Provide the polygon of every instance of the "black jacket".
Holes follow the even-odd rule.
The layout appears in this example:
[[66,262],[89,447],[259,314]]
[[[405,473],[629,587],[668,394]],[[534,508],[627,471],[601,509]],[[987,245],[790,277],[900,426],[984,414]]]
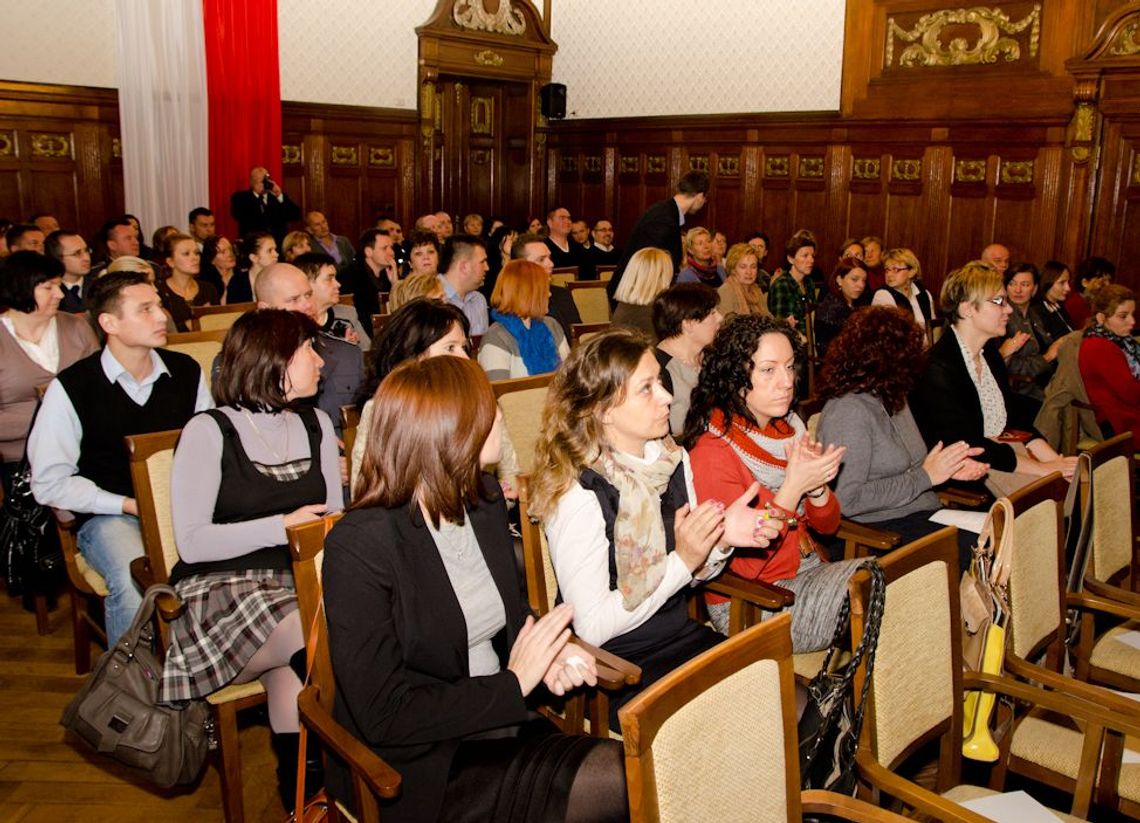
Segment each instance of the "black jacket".
[[639,250],[652,247],[663,249],[671,255],[675,272],[680,270],[683,259],[680,214],[676,201],[672,198],[652,204],[642,215],[634,228],[621,259],[607,288],[609,294],[612,299],[622,275],[631,257]]
[[300,219],[301,215],[300,208],[285,194],[280,202],[275,195],[269,193],[264,204],[251,188],[235,192],[230,196],[231,214],[237,223],[240,238],[253,231],[268,231],[274,236],[279,246],[282,242],[289,222]]

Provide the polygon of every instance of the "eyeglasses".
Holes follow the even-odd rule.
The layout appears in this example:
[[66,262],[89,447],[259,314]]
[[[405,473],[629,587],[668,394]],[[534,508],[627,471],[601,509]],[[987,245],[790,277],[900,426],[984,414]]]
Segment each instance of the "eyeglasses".
[[997,295],[982,302],[989,302],[1001,308],[1009,302],[1007,295]]
[[895,272],[911,271],[913,267],[909,265],[902,265],[898,266],[894,266],[886,267],[884,271]]

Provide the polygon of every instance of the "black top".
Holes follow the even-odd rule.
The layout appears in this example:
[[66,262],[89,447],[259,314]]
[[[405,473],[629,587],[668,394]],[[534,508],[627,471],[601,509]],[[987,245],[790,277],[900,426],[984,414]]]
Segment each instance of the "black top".
[[61,283],[61,289],[63,296],[58,310],[74,314],[86,312],[86,298],[93,280],[92,276],[84,276],[80,283],[70,286],[65,283]]
[[838,334],[853,312],[853,307],[848,304],[843,296],[834,292],[829,292],[819,303],[816,310],[814,324],[814,331],[817,351],[820,356],[824,355],[829,344]]
[[130,497],[134,494],[129,465],[129,454],[123,438],[130,435],[181,429],[194,414],[201,371],[196,361],[184,354],[158,349],[158,354],[170,372],[156,379],[146,404],[140,406],[131,399],[118,383],[110,383],[102,367],[101,350],[77,362],[60,373],[57,378],[71,400],[82,429],[77,473],[110,493]]
[[577,306],[567,288],[551,284],[550,289],[550,296],[548,310],[548,315],[557,320],[562,327],[567,340],[572,340],[571,330],[573,324],[582,322]]
[[[277,480],[260,472],[246,453],[236,429],[227,414],[215,409],[202,412],[214,419],[222,433],[221,477],[212,521],[219,524],[244,522],[264,517],[289,513],[303,506],[326,502],[327,492],[320,461],[321,431],[314,409],[304,408],[298,411],[308,433],[310,464],[308,471],[296,480]],[[291,555],[287,545],[262,548],[244,555],[223,560],[191,563],[179,560],[170,572],[170,585],[192,575],[266,569],[282,571],[291,571]]]
[[[492,640],[503,670],[494,675],[470,677],[467,628],[461,607],[419,507],[354,509],[348,512],[326,537],[323,567],[324,598],[332,663],[337,682],[336,719],[402,775],[402,791],[397,801],[381,804],[382,819],[389,822],[437,820],[455,749],[465,736],[525,722],[529,713],[515,675],[506,669],[510,650],[527,615],[505,507],[493,478],[484,475],[484,495],[495,497],[468,510],[469,519],[506,612],[506,628]],[[353,797],[347,770],[330,760],[326,777],[330,792],[338,798]]]
[[269,231],[274,237],[280,247],[289,222],[301,218],[300,208],[284,193],[280,202],[272,193],[266,192],[260,197],[250,189],[234,192],[231,196],[231,214],[237,223],[240,238],[254,231]]
[[[918,287],[916,298],[922,315],[928,325],[932,317],[932,309],[930,295],[925,289]],[[913,313],[913,306],[908,297],[895,289],[885,285],[880,291],[884,292],[892,298],[897,307]]]
[[548,236],[544,241],[550,251],[550,257],[556,268],[574,266],[578,267],[577,280],[592,280],[597,279],[593,261],[585,248],[571,237],[567,237],[568,251],[564,251]]
[[673,262],[674,272],[680,270],[683,259],[680,212],[676,201],[672,198],[652,204],[640,217],[633,230],[621,259],[606,290],[612,299],[625,268],[633,254],[644,248],[656,247],[669,252]]

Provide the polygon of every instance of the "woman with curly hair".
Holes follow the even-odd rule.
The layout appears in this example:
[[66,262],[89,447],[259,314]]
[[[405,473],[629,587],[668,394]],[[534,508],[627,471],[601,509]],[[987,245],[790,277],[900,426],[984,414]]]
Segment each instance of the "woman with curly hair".
[[[910,313],[896,307],[873,307],[856,311],[828,350],[821,377],[820,396],[826,400],[818,428],[819,439],[846,447],[846,454],[833,490],[847,518],[901,534],[904,545],[942,527],[929,519],[942,506],[933,488],[951,479],[974,482],[984,476],[989,467],[973,459],[984,451],[961,441],[950,444],[937,443],[928,451],[906,401],[922,368],[925,337]],[[973,534],[959,530],[960,544],[967,562]]]
[[585,640],[642,667],[641,682],[611,699],[610,727],[617,728],[616,710],[637,692],[720,641],[720,635],[688,617],[685,594],[690,586],[719,574],[731,545],[766,546],[776,532],[747,509],[747,501],[756,494],[757,484],[748,483],[731,497],[732,505],[709,499],[696,506],[687,454],[669,436],[669,395],[659,382],[660,367],[647,337],[629,330],[614,330],[589,340],[571,354],[550,385],[536,452],[530,511],[543,519],[560,595],[574,610],[574,631]]
[[[823,649],[831,642],[848,579],[858,564],[854,561],[828,563],[808,530],[832,534],[839,524],[840,506],[826,483],[836,477],[845,449],[831,444],[825,448],[809,436],[802,421],[791,409],[794,400],[797,362],[804,354],[796,333],[782,322],[753,315],[738,315],[725,323],[704,355],[699,383],[693,391],[683,441],[689,448],[698,500],[731,499],[758,487],[755,510],[780,530],[771,550],[759,552],[738,552],[731,562],[731,571],[744,578],[778,584],[797,593],[792,611],[792,646],[797,653]],[[728,625],[728,603],[722,598],[706,595],[713,624],[723,632]]]

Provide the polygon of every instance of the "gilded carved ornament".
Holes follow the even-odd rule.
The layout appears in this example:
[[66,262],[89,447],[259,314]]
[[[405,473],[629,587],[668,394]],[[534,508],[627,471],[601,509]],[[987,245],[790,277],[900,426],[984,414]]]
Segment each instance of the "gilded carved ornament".
[[1140,53],[1140,42],[1137,41],[1136,36],[1140,29],[1140,20],[1136,20],[1126,25],[1117,35],[1109,53],[1114,56],[1128,56]]
[[561,158],[561,171],[567,173],[577,173],[577,158],[570,156]]
[[584,158],[583,165],[586,172],[593,173],[600,173],[602,170],[602,157],[598,156],[588,156]]
[[1024,161],[1002,161],[1000,171],[1000,181],[1004,184],[1027,184],[1033,182],[1035,164],[1033,160]]
[[789,158],[786,156],[769,156],[765,158],[765,176],[770,177],[787,177],[789,174]]
[[1140,185],[1140,154],[1137,154],[1134,158],[1132,170],[1131,181],[1134,185]]
[[986,175],[987,164],[986,160],[980,159],[955,159],[954,168],[954,181],[966,183],[975,183],[984,182]]
[[494,98],[482,97],[471,97],[470,114],[471,128],[472,134],[494,135]]
[[504,59],[502,56],[490,49],[485,49],[474,54],[474,59],[476,63],[483,66],[496,67],[503,65]]
[[14,132],[0,132],[0,157],[11,157],[15,155],[15,145]]
[[369,147],[369,152],[368,161],[370,165],[380,167],[395,167],[395,150],[390,147]]
[[510,35],[522,35],[526,30],[526,22],[521,11],[513,7],[511,0],[499,0],[497,11],[489,12],[485,5],[485,0],[455,0],[452,15],[454,22],[461,28],[478,31],[484,31]]
[[737,156],[719,156],[717,164],[717,175],[727,177],[738,176],[740,171],[740,158]]
[[914,181],[921,178],[922,162],[920,159],[895,159],[892,164],[891,175],[894,180]]
[[282,165],[290,165],[299,164],[301,160],[301,145],[282,145]]
[[664,155],[652,155],[647,157],[647,173],[654,174],[664,173],[666,169],[666,159]]
[[801,157],[799,161],[799,176],[802,178],[822,178],[824,170],[824,158],[821,156],[812,156],[810,157]]
[[358,165],[359,163],[357,146],[333,146],[331,150],[331,163],[334,165]]
[[71,157],[71,135],[58,133],[33,133],[29,135],[31,144],[31,155],[36,158],[55,159]]
[[876,180],[880,178],[881,170],[881,160],[877,158],[856,158],[853,163],[853,174],[854,178],[864,180]]
[[[1017,34],[1029,29],[1028,49],[1030,58],[1036,57],[1040,38],[1041,4],[1035,4],[1031,12],[1021,20],[1014,22],[998,8],[973,7],[968,9],[945,9],[922,16],[909,31],[899,26],[893,17],[888,19],[885,66],[894,66],[895,39],[911,44],[900,52],[897,65],[904,68],[989,64],[998,62],[999,58],[1007,62],[1015,62],[1021,59],[1021,48],[1016,39],[1002,35]],[[963,24],[977,26],[979,35],[976,43],[972,48],[965,37],[954,37],[945,48],[941,41],[941,35],[946,26]]]
[[689,156],[689,169],[697,171],[708,172],[709,168],[709,157],[704,155]]
[[620,158],[619,167],[621,173],[636,173],[640,171],[640,158],[637,156],[624,156]]

